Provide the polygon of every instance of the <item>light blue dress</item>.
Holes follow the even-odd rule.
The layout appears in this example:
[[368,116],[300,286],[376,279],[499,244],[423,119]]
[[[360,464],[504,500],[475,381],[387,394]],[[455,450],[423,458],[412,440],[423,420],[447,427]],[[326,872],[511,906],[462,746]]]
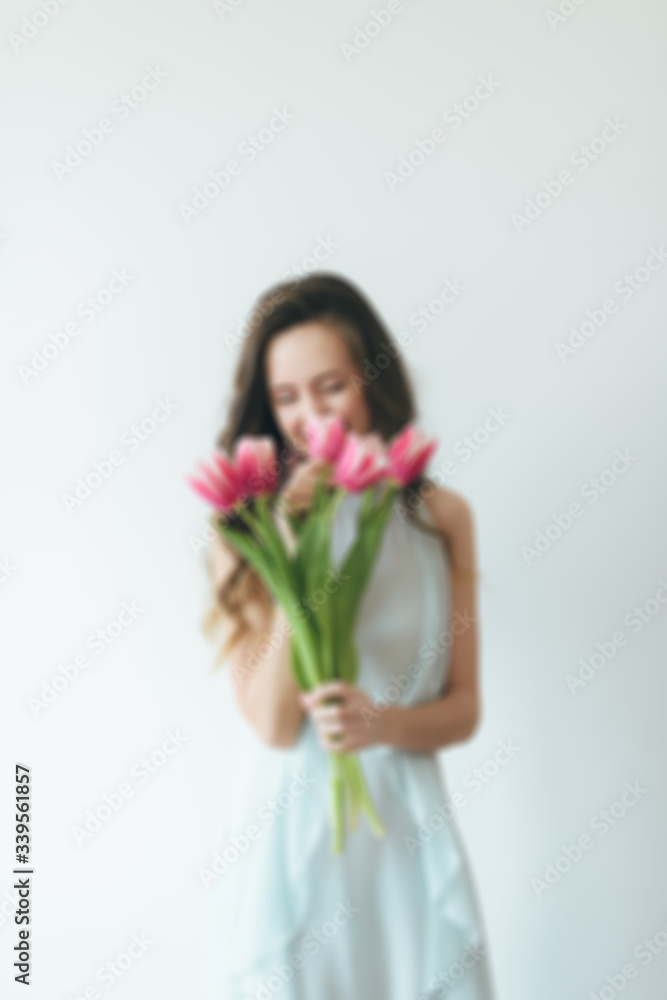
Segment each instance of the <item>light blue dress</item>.
[[[382,745],[358,751],[367,784],[387,833],[376,838],[361,814],[357,830],[348,832],[344,853],[332,855],[329,816],[329,760],[307,715],[297,744],[289,749],[265,749],[238,761],[236,789],[229,818],[225,821],[219,850],[230,863],[214,885],[220,915],[214,947],[220,958],[223,1000],[463,1000],[492,1000],[493,994],[484,926],[470,870],[435,755]],[[376,703],[413,705],[442,695],[448,671],[450,595],[446,550],[438,538],[415,527],[393,509],[360,611],[357,635],[360,663],[358,682]],[[338,566],[353,536],[360,496],[347,495],[339,508],[333,528],[333,552]],[[440,637],[440,651],[429,645]]]

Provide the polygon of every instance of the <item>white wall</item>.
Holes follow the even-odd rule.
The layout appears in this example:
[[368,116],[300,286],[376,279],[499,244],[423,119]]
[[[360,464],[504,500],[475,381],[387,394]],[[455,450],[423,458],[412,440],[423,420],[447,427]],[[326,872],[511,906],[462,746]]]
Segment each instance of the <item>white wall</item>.
[[[12,843],[12,763],[29,763],[34,777],[34,997],[81,997],[101,965],[124,952],[133,933],[154,941],[114,987],[126,997],[205,995],[212,942],[210,900],[196,873],[214,849],[239,733],[226,676],[209,672],[214,650],[198,629],[208,599],[202,552],[192,551],[206,511],[182,479],[209,449],[223,421],[237,352],[231,336],[257,295],[325,243],[335,244],[323,266],[359,283],[394,331],[412,332],[405,353],[418,390],[423,425],[442,440],[433,468],[455,460],[449,484],[470,499],[476,513],[481,573],[484,721],[474,739],[442,754],[449,787],[467,794],[459,818],[482,900],[499,1000],[626,997],[661,1000],[667,975],[667,949],[635,952],[645,938],[666,942],[664,736],[665,604],[639,628],[625,617],[667,582],[663,429],[667,255],[665,11],[655,2],[561,2],[561,20],[554,3],[404,1],[387,26],[356,54],[342,47],[383,3],[238,0],[232,5],[165,0],[51,3],[5,0],[0,18],[4,36],[0,229],[2,313],[0,558],[6,560],[0,590],[3,625],[3,844]],[[188,739],[134,794],[95,835],[79,846],[71,832],[171,731]],[[30,702],[119,612],[123,601],[141,608],[121,635],[36,715]],[[233,156],[243,165],[224,192],[187,222],[180,207]],[[69,512],[62,496],[115,449],[124,460],[86,501]],[[244,137],[268,125],[276,107],[296,116],[251,163],[237,150]],[[628,642],[573,692],[566,677],[621,629]],[[592,846],[552,888],[539,890],[547,866],[587,832]],[[581,514],[541,556],[526,554],[536,535],[577,500]],[[513,218],[566,168],[572,181],[528,225],[516,226]],[[621,796],[627,781],[647,790],[605,836],[594,817]],[[402,183],[386,176],[438,126],[447,136]],[[409,317],[439,295],[447,280],[466,289],[421,331]],[[468,772],[491,762],[502,739],[521,749],[475,794]],[[564,358],[555,347],[606,303],[617,310]],[[507,415],[468,462],[457,443],[483,426],[490,408]],[[39,372],[26,370],[50,337],[78,320],[78,331]],[[160,399],[171,403],[155,433],[133,450],[127,430],[151,414]],[[126,275],[111,303],[90,321],[79,303],[107,287],[114,270]],[[77,167],[53,166],[105,117],[109,123]],[[496,82],[466,121],[442,115],[474,92],[481,76]],[[618,450],[633,457],[604,494],[581,490],[611,465]],[[13,926],[7,917],[0,927],[1,977],[11,993]],[[122,98],[151,68],[146,101],[123,111]],[[608,119],[619,123],[588,164],[575,151],[601,135]],[[617,282],[635,271],[639,285],[630,297]],[[5,854],[0,896],[11,887],[10,855]],[[612,979],[630,961],[637,979]]]

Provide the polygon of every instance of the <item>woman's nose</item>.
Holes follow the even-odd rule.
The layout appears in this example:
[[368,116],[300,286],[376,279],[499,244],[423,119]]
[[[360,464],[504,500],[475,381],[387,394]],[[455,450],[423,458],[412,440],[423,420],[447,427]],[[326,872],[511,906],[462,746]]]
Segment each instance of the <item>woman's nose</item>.
[[332,411],[330,407],[326,401],[323,401],[304,405],[299,414],[299,418],[295,429],[300,440],[305,443],[306,439],[306,430],[309,419],[317,419],[329,415]]
[[328,401],[324,399],[318,400],[310,400],[305,402],[302,411],[302,419],[304,426],[309,419],[315,419],[329,415],[332,411]]

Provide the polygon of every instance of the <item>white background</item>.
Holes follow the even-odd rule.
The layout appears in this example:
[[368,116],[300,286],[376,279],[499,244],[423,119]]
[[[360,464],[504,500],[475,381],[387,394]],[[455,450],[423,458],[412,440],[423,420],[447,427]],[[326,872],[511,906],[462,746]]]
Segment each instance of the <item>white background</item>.
[[[475,510],[481,575],[483,721],[474,738],[441,754],[449,789],[462,789],[466,773],[492,759],[502,739],[522,748],[458,814],[484,912],[498,1000],[589,998],[629,961],[639,972],[621,991],[628,999],[661,1000],[667,980],[667,947],[644,965],[633,950],[667,928],[665,881],[665,605],[634,633],[624,617],[652,598],[667,575],[664,466],[666,266],[661,264],[626,302],[613,286],[667,243],[665,11],[656,1],[587,0],[556,21],[557,3],[409,1],[363,49],[343,51],[381,3],[244,0],[219,11],[203,0],[73,0],[46,18],[36,2],[5,0],[2,6],[0,260],[2,291],[0,606],[3,654],[0,907],[0,981],[7,996],[24,995],[13,981],[12,765],[29,763],[33,779],[33,998],[74,998],[96,983],[96,970],[143,933],[154,943],[113,986],[113,998],[209,996],[225,943],[213,939],[212,899],[196,873],[216,849],[231,771],[248,765],[226,674],[211,670],[214,648],[199,629],[209,599],[201,536],[208,511],[183,482],[196,460],[207,456],[224,421],[238,349],[232,335],[260,292],[308,260],[319,240],[337,243],[323,267],[358,283],[394,332],[412,331],[404,352],[418,392],[421,425],[441,440],[431,470],[454,458],[458,469],[448,482],[467,497]],[[186,222],[180,206],[236,153],[244,137],[266,126],[278,107],[296,118],[200,213]],[[171,731],[180,730],[187,742],[94,834],[79,846],[72,832]],[[48,705],[36,712],[30,703],[86,645],[89,634],[115,620],[124,601],[143,609],[134,622]],[[114,269],[133,276],[123,291],[39,371],[25,369],[77,313],[79,303],[106,288]],[[83,502],[68,511],[63,496],[116,448],[125,461]],[[546,892],[534,887],[563,849],[588,831],[595,846]],[[393,191],[386,175],[439,125],[448,138]],[[565,680],[620,628],[629,642],[574,692]],[[618,798],[629,780],[648,790],[604,838],[590,822]],[[564,359],[555,348],[612,296],[620,308]],[[456,457],[455,446],[500,406],[509,417],[467,461]],[[500,84],[458,128],[443,123],[444,112],[473,93],[481,75]],[[467,289],[421,332],[409,316],[435,299],[449,278]],[[520,229],[512,219],[567,167],[574,181]],[[577,499],[584,513],[533,559],[523,550]],[[115,128],[71,170],[53,166],[106,116]],[[110,107],[141,81],[150,66],[167,75],[123,120]],[[149,416],[161,398],[174,410],[135,451],[122,443],[127,430]],[[607,117],[626,126],[584,171],[569,156],[602,134]],[[618,448],[635,459],[592,504],[581,487],[610,467]]]

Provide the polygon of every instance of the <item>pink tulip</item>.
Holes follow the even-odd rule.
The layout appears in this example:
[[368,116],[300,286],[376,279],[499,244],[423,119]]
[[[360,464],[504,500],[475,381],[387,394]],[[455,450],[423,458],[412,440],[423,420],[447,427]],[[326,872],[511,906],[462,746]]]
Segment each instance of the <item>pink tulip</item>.
[[275,443],[272,438],[244,436],[237,441],[233,461],[218,452],[214,452],[211,464],[199,463],[200,477],[185,477],[189,484],[201,497],[223,513],[228,513],[248,499],[273,492],[277,484],[278,468]]
[[205,500],[210,503],[219,511],[227,513],[244,500],[247,496],[239,470],[225,456],[215,453],[213,457],[213,464],[206,466],[203,462],[199,462],[200,478],[187,476],[186,480],[193,489]]
[[241,477],[242,482],[251,497],[274,493],[278,480],[278,466],[276,445],[274,440],[268,436],[260,437],[244,436],[237,441],[235,452],[235,461]]
[[429,459],[437,447],[437,440],[428,438],[422,430],[411,424],[392,440],[387,450],[389,471],[388,476],[397,481],[401,486],[406,487],[421,475]]
[[331,415],[325,417],[308,419],[306,426],[306,434],[309,457],[317,459],[322,459],[330,463],[335,463],[343,447],[346,437],[346,427],[342,420],[336,415]]
[[374,484],[387,475],[388,469],[386,450],[382,438],[376,433],[361,435],[349,432],[337,460],[334,471],[333,482],[352,492],[359,492]]

